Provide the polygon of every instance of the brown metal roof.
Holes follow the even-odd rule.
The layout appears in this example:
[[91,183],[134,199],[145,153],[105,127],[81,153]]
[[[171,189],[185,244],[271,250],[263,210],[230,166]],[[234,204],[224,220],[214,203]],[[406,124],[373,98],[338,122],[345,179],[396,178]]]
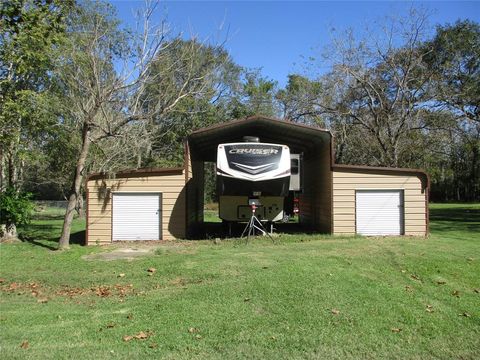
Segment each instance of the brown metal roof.
[[192,159],[196,160],[211,161],[216,161],[216,155],[217,147],[219,143],[242,142],[243,136],[255,136],[259,137],[261,142],[274,143],[280,143],[289,146],[293,153],[308,153],[314,151],[317,146],[331,141],[331,133],[327,130],[311,126],[293,123],[287,120],[283,120],[261,116],[246,117],[248,118],[234,120],[200,129],[192,133],[188,138]]
[[117,172],[113,174],[103,173],[97,173],[89,174],[86,181],[91,180],[108,178],[110,177],[114,178],[137,177],[147,176],[164,175],[181,175],[185,171],[184,166],[179,168],[149,168],[133,169],[121,171]]
[[404,175],[413,175],[419,177],[422,182],[423,189],[429,189],[430,183],[429,176],[425,171],[418,169],[401,168],[383,167],[366,166],[356,165],[332,164],[332,170],[341,171],[345,171],[365,173],[377,173],[381,174]]

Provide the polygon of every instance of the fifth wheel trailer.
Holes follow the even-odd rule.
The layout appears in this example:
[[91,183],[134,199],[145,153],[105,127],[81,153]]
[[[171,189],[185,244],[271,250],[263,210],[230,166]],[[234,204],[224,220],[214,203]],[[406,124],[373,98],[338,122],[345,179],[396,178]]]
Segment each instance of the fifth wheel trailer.
[[259,142],[258,138],[246,137],[247,142],[219,144],[217,152],[217,189],[219,197],[219,217],[225,221],[234,222],[247,221],[251,215],[251,210],[248,199],[257,199],[260,205],[255,214],[259,219],[274,222],[282,220],[284,216],[284,199],[289,193],[291,160],[289,147],[285,145]]

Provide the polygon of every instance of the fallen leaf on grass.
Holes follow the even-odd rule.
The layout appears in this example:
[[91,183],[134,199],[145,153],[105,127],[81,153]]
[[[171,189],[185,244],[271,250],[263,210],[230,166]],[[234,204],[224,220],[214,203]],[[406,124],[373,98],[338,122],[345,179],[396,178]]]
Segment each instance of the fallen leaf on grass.
[[11,283],[8,289],[9,291],[13,291],[17,289],[18,285],[16,282],[12,282],[14,283]]
[[26,340],[24,340],[20,346],[20,347],[24,349],[28,349],[29,347],[29,342]]
[[401,272],[402,273],[406,273],[406,270],[402,269]]
[[[83,296],[90,290],[78,288],[71,288],[67,286],[64,286],[63,288],[55,292],[56,295],[65,296],[66,296],[72,299],[76,296]],[[94,291],[93,287],[90,291]]]
[[144,333],[142,330],[140,333],[134,336],[137,339],[146,339],[151,335],[148,333]]
[[331,313],[335,315],[337,315],[341,312],[337,309],[331,309]]
[[127,342],[134,339],[143,340],[147,339],[148,338],[154,334],[152,333],[147,331],[147,332],[140,331],[138,334],[131,336],[132,335],[127,335],[123,336],[123,341]]
[[147,272],[152,273],[156,272],[156,269],[154,268],[149,268],[148,267]]
[[102,297],[107,297],[111,295],[111,293],[110,289],[106,286],[100,286],[94,289],[93,289],[96,295]]
[[433,306],[431,305],[426,305],[426,311],[430,313],[433,313],[434,311]]
[[457,290],[453,290],[455,291],[452,291],[451,295],[454,296],[458,297],[459,299],[460,295],[460,292]]
[[394,333],[398,333],[402,331],[402,329],[400,328],[391,328],[391,331]]
[[202,336],[200,334],[196,334],[198,335],[195,335],[195,338],[199,340],[200,339],[202,339]]
[[120,278],[126,277],[125,276],[125,274],[123,273],[121,273],[117,276]]

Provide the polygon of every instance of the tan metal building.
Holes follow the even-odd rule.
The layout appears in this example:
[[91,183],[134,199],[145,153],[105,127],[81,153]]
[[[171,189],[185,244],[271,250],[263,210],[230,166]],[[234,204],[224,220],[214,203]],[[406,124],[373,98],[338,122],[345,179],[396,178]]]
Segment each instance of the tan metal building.
[[244,136],[258,136],[262,142],[280,143],[289,146],[292,153],[303,154],[303,189],[300,195],[300,224],[306,228],[322,233],[374,235],[378,234],[423,235],[428,234],[428,202],[429,182],[428,177],[422,170],[339,165],[334,163],[333,140],[329,131],[286,121],[257,116],[216,125],[196,131],[190,135],[185,143],[185,163],[183,168],[167,169],[142,169],[117,173],[113,179],[99,173],[87,177],[87,244],[103,244],[118,240],[168,240],[176,238],[191,238],[198,237],[203,225],[204,189],[204,162],[215,162],[217,144],[239,141]]
[[87,245],[107,244],[117,240],[169,240],[186,237],[186,228],[185,217],[186,213],[185,178],[185,168],[175,168],[173,169],[150,169],[126,171],[116,174],[114,178],[110,178],[102,174],[92,174],[87,179],[86,186],[87,208],[87,218],[86,239]]

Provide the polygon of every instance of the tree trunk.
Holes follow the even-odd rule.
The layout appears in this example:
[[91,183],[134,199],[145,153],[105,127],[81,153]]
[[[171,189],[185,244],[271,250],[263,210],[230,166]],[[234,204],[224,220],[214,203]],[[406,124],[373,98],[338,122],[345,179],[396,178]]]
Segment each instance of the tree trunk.
[[2,147],[0,147],[0,192],[4,190],[6,187],[5,171],[4,162],[4,151]]
[[80,192],[83,178],[83,172],[88,155],[90,143],[90,127],[88,124],[84,124],[82,131],[82,147],[76,166],[73,181],[68,200],[68,203],[65,215],[61,236],[59,240],[59,249],[68,249],[69,245],[71,229],[74,213],[77,206],[79,197],[82,196]]
[[476,186],[477,183],[478,185],[477,175],[477,171],[478,155],[479,157],[478,150],[475,143],[474,145],[473,143],[472,165],[471,163],[471,173],[470,177],[471,181],[469,185],[471,185],[471,192],[467,194],[466,199],[467,200],[473,201],[477,201]]
[[17,239],[17,229],[15,224],[11,223],[3,225],[1,225],[0,232],[0,239],[5,240],[13,239]]
[[14,158],[13,151],[10,151],[8,155],[8,187],[11,187],[17,190],[18,190],[16,186],[17,179],[16,174],[16,168]]
[[76,210],[80,219],[83,219],[84,215],[84,205],[83,198],[80,193],[77,199],[77,205]]

